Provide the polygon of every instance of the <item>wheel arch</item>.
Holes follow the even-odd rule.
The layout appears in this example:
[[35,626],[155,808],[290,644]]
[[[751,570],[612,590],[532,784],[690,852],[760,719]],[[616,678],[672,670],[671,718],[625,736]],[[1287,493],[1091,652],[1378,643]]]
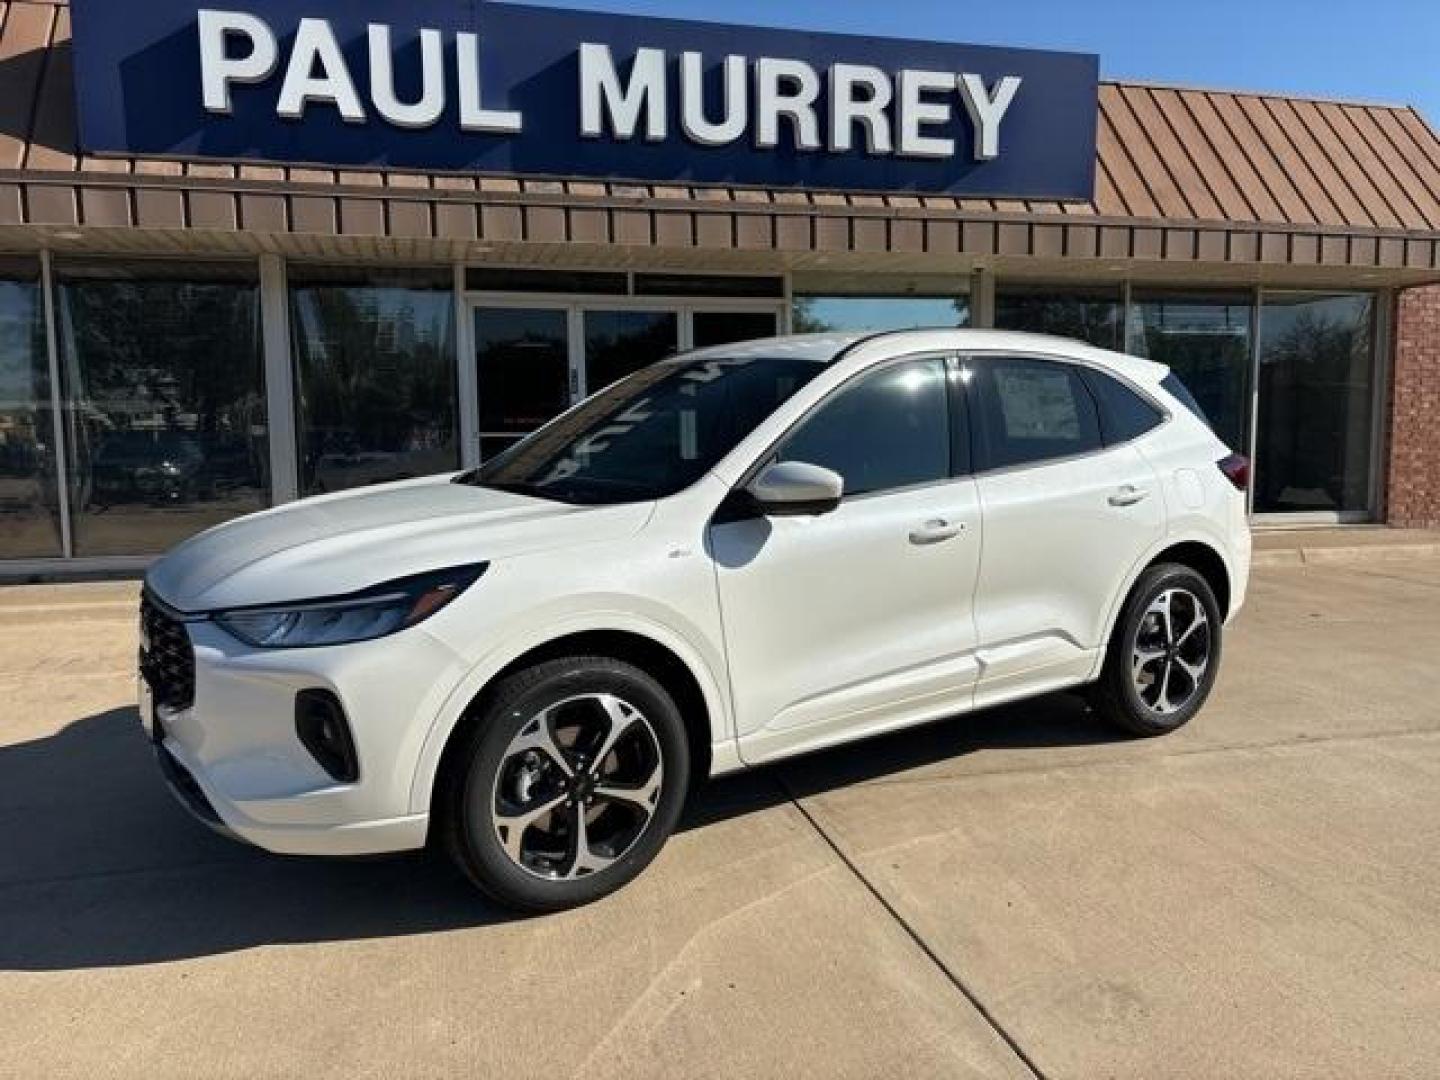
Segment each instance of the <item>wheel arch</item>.
[[1106,634],[1098,654],[1092,678],[1098,675],[1121,613],[1141,576],[1152,567],[1164,563],[1173,563],[1189,567],[1201,575],[1210,586],[1222,613],[1222,623],[1229,615],[1233,592],[1232,571],[1218,544],[1205,537],[1187,536],[1182,538],[1169,537],[1136,563],[1123,588],[1117,592],[1106,621]]
[[632,663],[657,679],[673,697],[684,721],[691,755],[690,784],[707,778],[712,770],[713,744],[728,730],[718,685],[698,656],[658,628],[601,624],[556,629],[552,634],[508,651],[508,659],[492,659],[475,680],[468,680],[453,696],[449,723],[437,723],[416,772],[411,801],[413,810],[432,810],[444,784],[457,766],[457,751],[468,731],[481,721],[487,702],[506,677],[529,666],[567,656],[603,656]]

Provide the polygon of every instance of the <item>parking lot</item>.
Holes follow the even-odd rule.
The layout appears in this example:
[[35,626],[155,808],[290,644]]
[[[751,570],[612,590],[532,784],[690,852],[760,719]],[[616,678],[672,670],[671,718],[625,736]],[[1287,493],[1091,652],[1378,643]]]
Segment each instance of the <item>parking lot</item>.
[[280,859],[232,845],[189,821],[164,792],[132,709],[133,585],[32,586],[0,594],[0,1076],[441,1076],[1234,1077],[1435,1075],[1440,1058],[1440,584],[1440,558],[1381,559],[1257,569],[1250,604],[1230,635],[1218,692],[1193,726],[1165,740],[1119,741],[1065,694],[843,749],[712,785],[652,869],[617,897],[566,915],[518,920],[486,906],[445,864],[419,856],[340,862]]

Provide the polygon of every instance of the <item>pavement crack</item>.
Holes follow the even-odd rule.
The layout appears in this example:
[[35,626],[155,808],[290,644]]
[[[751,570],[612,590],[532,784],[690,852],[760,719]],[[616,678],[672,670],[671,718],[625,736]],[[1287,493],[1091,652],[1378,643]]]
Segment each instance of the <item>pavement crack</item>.
[[1047,1080],[1045,1074],[1018,1041],[1004,1026],[978,995],[931,947],[911,924],[871,881],[813,816],[782,775],[776,772],[774,778],[784,795],[839,860],[942,975],[959,993],[1012,1052],[1035,1080]]

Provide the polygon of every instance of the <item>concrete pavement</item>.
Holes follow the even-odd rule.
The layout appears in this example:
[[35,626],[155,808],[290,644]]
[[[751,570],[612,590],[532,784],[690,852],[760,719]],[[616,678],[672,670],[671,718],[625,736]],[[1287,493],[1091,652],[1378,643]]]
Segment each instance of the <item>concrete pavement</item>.
[[1256,573],[1249,607],[1231,634],[1217,695],[1193,726],[1164,740],[1118,741],[1068,695],[960,719],[712,785],[651,871],[617,897],[575,913],[516,921],[482,903],[443,865],[418,857],[348,862],[278,859],[228,844],[189,822],[162,790],[131,709],[132,585],[38,586],[0,592],[0,875],[0,1076],[553,1076],[1402,1077],[1434,1074],[1440,1053],[1440,679],[1440,559],[1389,559],[1343,566],[1268,567]]

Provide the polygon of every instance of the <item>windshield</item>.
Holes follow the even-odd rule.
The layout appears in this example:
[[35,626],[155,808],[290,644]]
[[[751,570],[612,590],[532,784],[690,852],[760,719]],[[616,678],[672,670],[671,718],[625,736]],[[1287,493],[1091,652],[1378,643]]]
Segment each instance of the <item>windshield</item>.
[[605,389],[566,416],[531,435],[482,467],[459,478],[460,482],[586,505],[647,501],[672,495],[697,481],[754,428],[824,368],[822,361],[783,357],[748,357],[667,361],[645,368]]

